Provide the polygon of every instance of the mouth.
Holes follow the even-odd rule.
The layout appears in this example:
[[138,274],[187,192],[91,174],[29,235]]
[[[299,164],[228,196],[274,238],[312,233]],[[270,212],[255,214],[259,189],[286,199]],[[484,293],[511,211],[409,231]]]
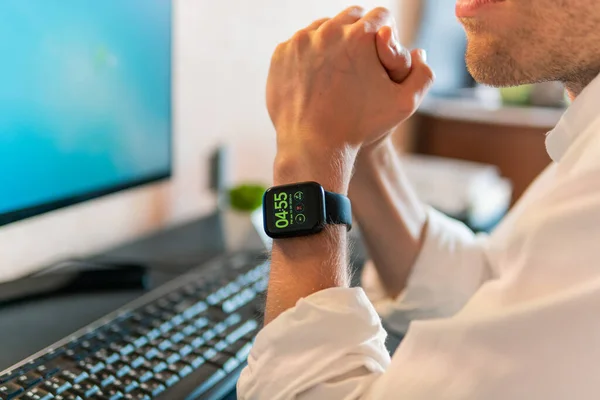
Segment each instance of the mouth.
[[457,17],[462,18],[475,17],[480,12],[486,9],[494,6],[500,3],[505,2],[505,0],[457,0],[456,9],[456,13]]

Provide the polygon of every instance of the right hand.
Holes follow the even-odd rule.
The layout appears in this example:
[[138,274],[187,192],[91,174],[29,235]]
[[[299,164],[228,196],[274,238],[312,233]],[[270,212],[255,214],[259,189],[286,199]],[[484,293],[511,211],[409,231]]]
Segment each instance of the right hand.
[[[413,114],[433,80],[433,74],[420,53],[413,53],[410,72],[400,84],[389,78],[400,79],[402,68],[398,66],[403,61],[406,74],[406,54],[398,51],[385,54],[385,45],[391,50],[389,44],[394,23],[389,11],[381,8],[373,10],[367,14],[360,8],[352,7],[330,20],[319,20],[297,33],[291,40],[278,46],[273,58],[267,86],[267,102],[269,113],[277,131],[278,147],[278,160],[297,160],[299,164],[319,170],[328,165],[336,152],[348,154],[385,137],[401,122]],[[342,172],[347,173],[353,165],[345,165]]]

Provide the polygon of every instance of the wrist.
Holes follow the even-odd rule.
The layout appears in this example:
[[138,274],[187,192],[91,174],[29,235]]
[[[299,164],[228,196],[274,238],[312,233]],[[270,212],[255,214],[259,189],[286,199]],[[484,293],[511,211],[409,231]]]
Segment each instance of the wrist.
[[312,147],[308,149],[297,146],[289,149],[279,149],[276,156],[274,166],[274,185],[282,185],[300,182],[313,181],[322,185],[324,190],[342,194],[347,194],[352,173],[358,150],[348,146],[344,147],[329,148],[324,146],[320,148]]

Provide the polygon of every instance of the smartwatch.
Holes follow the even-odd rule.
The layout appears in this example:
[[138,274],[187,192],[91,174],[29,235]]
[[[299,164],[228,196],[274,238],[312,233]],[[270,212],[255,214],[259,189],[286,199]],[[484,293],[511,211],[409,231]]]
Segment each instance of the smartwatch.
[[321,185],[315,182],[306,182],[273,187],[267,190],[263,199],[263,208],[264,228],[267,235],[274,239],[289,238],[313,235],[321,232],[327,224],[337,224],[346,225],[349,231],[352,226],[352,213],[350,200],[344,195],[325,191]]

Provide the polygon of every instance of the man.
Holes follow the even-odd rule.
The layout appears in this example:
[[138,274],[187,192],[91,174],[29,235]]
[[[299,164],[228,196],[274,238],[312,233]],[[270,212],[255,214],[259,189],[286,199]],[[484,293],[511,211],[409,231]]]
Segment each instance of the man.
[[553,161],[491,237],[476,237],[463,226],[420,204],[406,182],[387,134],[414,111],[433,78],[421,52],[413,52],[410,73],[406,76],[408,58],[393,42],[389,13],[379,8],[367,14],[355,7],[331,19],[316,22],[276,49],[268,83],[268,107],[277,132],[278,149],[274,171],[275,185],[317,180],[330,192],[349,194],[376,268],[366,274],[385,300],[377,304],[384,318],[397,329],[404,329],[413,321],[401,346],[390,361],[384,346],[385,335],[376,311],[361,289],[348,289],[346,232],[343,226],[329,226],[318,235],[274,241],[265,328],[258,336],[238,385],[240,399],[299,399],[322,400],[355,399],[545,399],[600,399],[600,392],[600,222],[600,78],[600,6],[596,0],[459,0],[456,11],[468,34],[467,62],[472,75],[482,83],[500,86],[562,80],[575,102],[547,138],[547,149]]

